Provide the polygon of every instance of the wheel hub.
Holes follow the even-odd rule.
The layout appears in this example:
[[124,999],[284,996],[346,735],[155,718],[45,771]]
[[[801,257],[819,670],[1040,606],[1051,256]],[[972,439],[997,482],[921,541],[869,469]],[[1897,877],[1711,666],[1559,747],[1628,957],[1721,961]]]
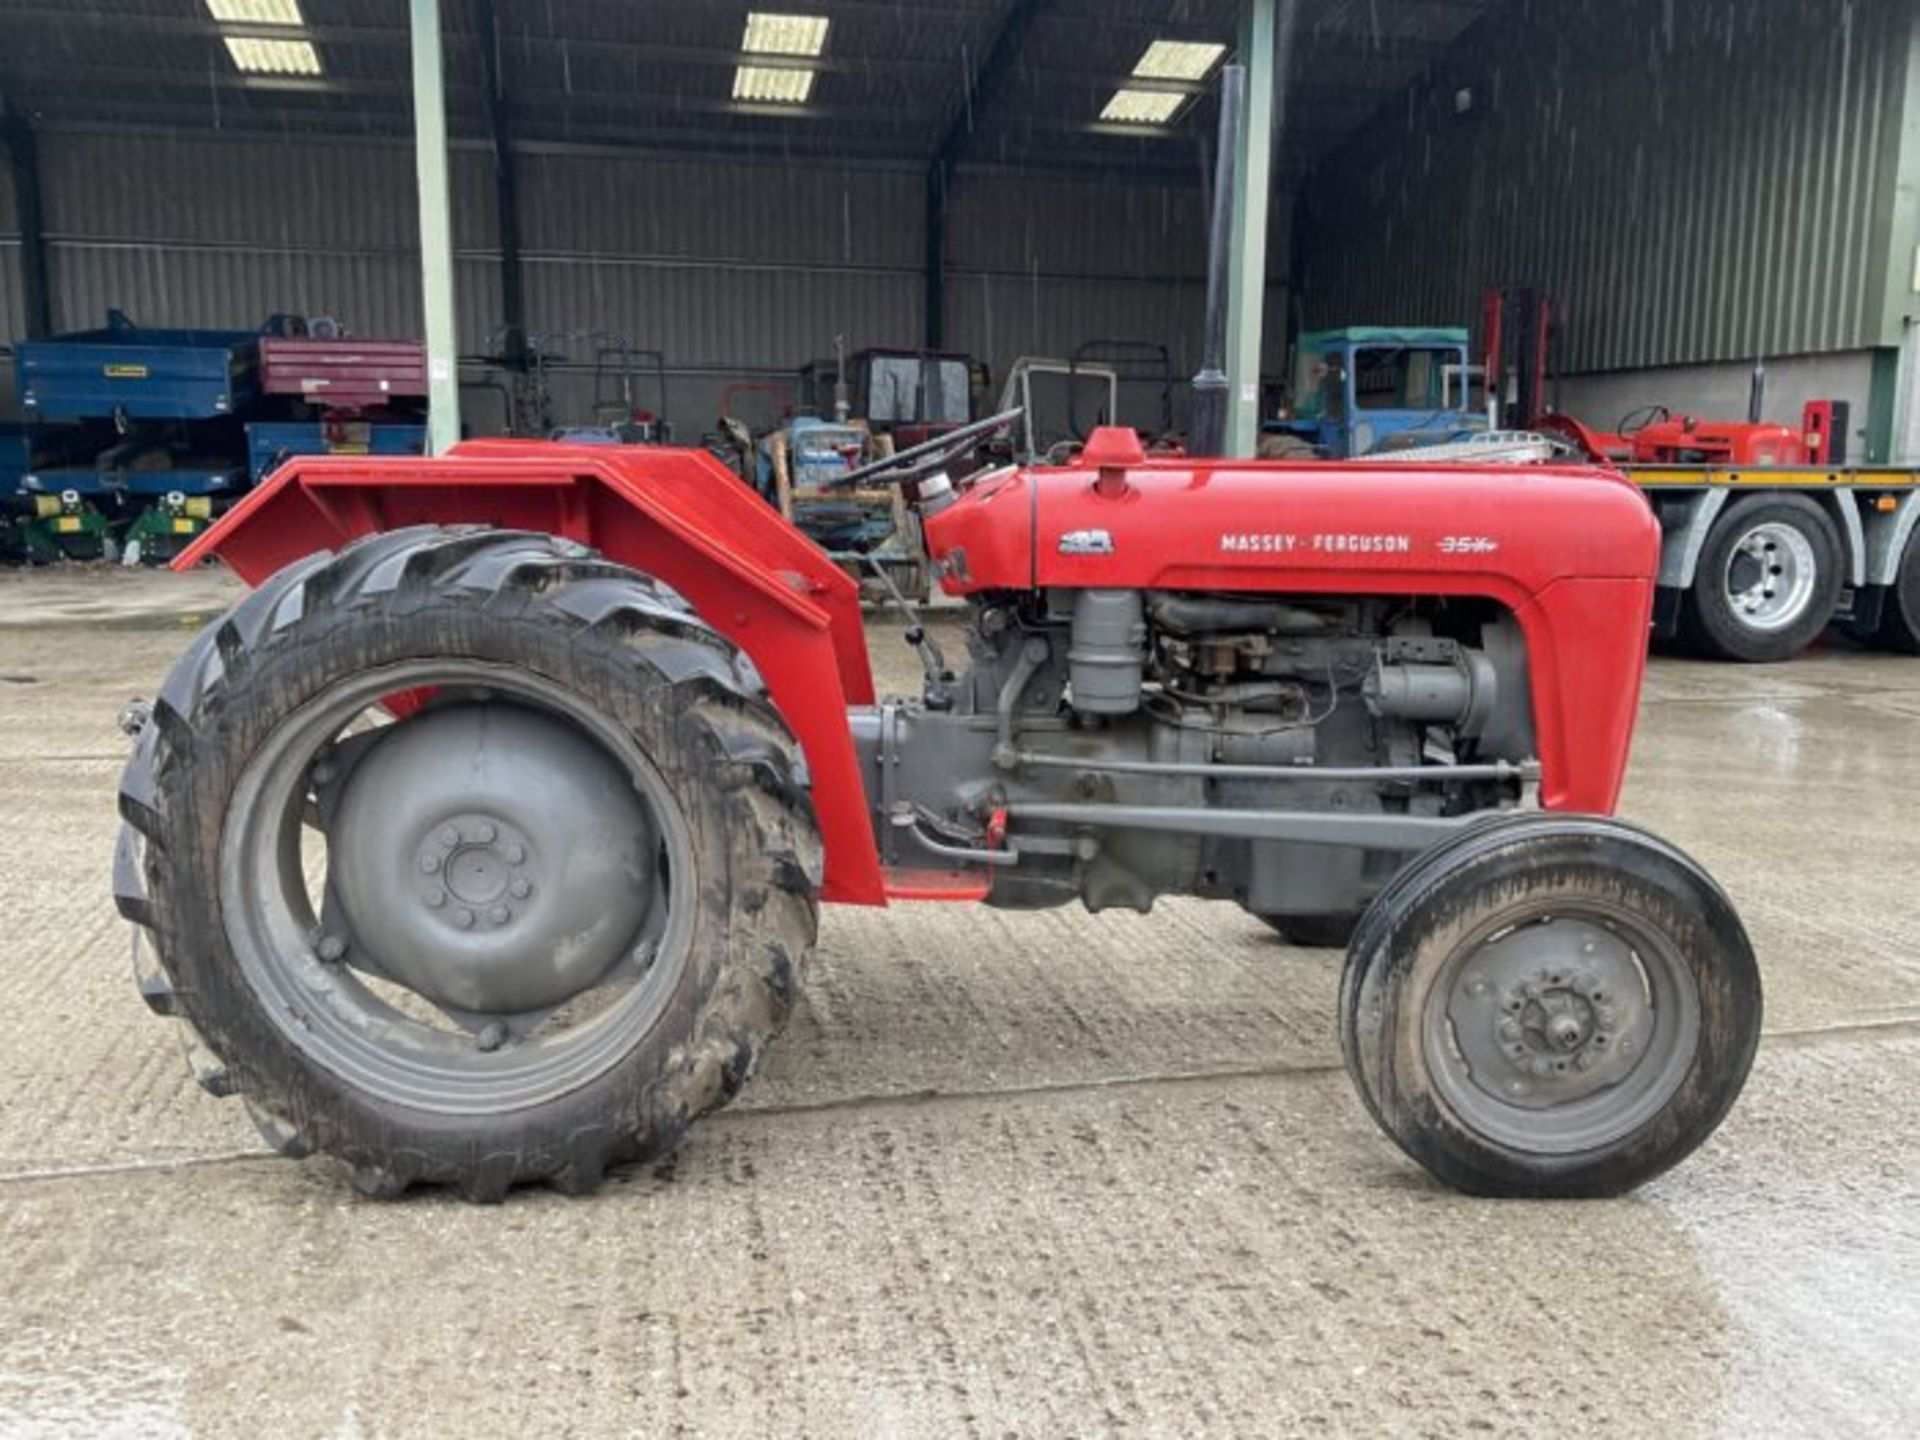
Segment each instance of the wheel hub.
[[434,1002],[479,1014],[511,1014],[555,1007],[598,983],[633,950],[656,887],[655,838],[645,807],[615,760],[575,726],[530,707],[496,703],[449,704],[392,726],[353,767],[340,792],[329,829],[329,913],[345,931],[346,958],[398,981]]
[[1728,554],[1725,582],[1726,598],[1736,617],[1750,629],[1771,631],[1784,628],[1798,619],[1810,603],[1816,583],[1816,562],[1811,544],[1797,528],[1768,520],[1741,536]]
[[1622,1080],[1637,1064],[1655,1022],[1643,975],[1630,944],[1607,927],[1581,918],[1559,917],[1515,928],[1484,944],[1458,971],[1448,997],[1447,1014],[1455,1046],[1472,1086],[1507,1105],[1543,1110],[1586,1098]]
[[1565,972],[1543,967],[1505,990],[1495,1028],[1503,1050],[1514,1067],[1540,1077],[1567,1073],[1570,1069],[1587,1070],[1602,1057],[1617,1024],[1617,1016],[1597,975],[1584,969]]
[[532,899],[537,868],[525,836],[510,822],[494,815],[468,812],[449,817],[445,823],[433,827],[416,848],[416,863],[424,880],[417,894],[422,905],[452,927],[465,931],[477,925],[506,926],[524,916]]

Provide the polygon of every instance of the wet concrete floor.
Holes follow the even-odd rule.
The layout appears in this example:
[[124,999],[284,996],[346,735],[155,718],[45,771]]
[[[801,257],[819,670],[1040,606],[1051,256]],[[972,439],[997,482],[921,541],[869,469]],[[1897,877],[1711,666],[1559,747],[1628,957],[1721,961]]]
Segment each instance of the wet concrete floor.
[[[235,1103],[209,1100],[188,1080],[174,1028],[147,1015],[127,977],[127,936],[106,895],[121,702],[152,689],[191,631],[180,617],[228,594],[218,576],[0,574],[0,1209],[0,1435],[840,1435],[1339,1434],[1910,1435],[1920,1429],[1920,819],[1920,661],[1835,651],[1769,670],[1655,662],[1624,810],[1697,853],[1734,895],[1758,944],[1768,988],[1768,1034],[1742,1104],[1695,1158],[1628,1200],[1584,1204],[1491,1204],[1433,1186],[1373,1130],[1341,1073],[1332,1023],[1339,955],[1288,948],[1231,907],[1176,901],[1145,917],[930,907],[829,911],[803,1007],[738,1107],[703,1124],[681,1154],[580,1202],[537,1190],[484,1210],[431,1195],[391,1204],[359,1200],[326,1164],[268,1158]],[[910,682],[910,656],[876,628],[876,659],[896,685]]]

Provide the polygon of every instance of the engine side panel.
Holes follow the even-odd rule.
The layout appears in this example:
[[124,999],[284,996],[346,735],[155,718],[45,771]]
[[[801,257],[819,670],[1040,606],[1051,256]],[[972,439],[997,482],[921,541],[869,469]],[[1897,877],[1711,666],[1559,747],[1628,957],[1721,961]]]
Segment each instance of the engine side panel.
[[704,451],[650,447],[565,446],[541,442],[467,441],[438,459],[297,458],[286,464],[179,557],[175,568],[188,568],[215,554],[252,585],[294,560],[367,534],[413,525],[475,523],[550,533],[588,545],[673,587],[752,660],[806,755],[826,850],[823,897],[845,903],[884,903],[885,889],[846,717],[847,707],[870,703],[874,695],[855,583]]
[[[1527,637],[1544,806],[1606,814],[1618,800],[1641,682],[1659,551],[1659,527],[1640,492],[1612,472],[1579,467],[1447,466],[1201,462],[1168,459],[1109,472],[1103,483],[1092,468],[1036,469],[997,478],[927,520],[928,539],[949,594],[1043,587],[1319,594],[1473,596],[1498,601],[1517,617]],[[996,517],[1023,507],[1032,510],[1032,550],[1010,555]]]

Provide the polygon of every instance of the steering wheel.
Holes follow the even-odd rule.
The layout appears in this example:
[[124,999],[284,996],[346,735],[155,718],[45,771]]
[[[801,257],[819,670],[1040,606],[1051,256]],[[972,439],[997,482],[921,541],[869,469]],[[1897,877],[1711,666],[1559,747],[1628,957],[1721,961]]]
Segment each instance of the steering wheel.
[[[1616,425],[1616,434],[1631,435],[1651,424],[1668,420],[1672,415],[1667,405],[1655,403],[1641,406],[1627,412]],[[1638,424],[1630,423],[1637,420]]]
[[1021,406],[962,426],[823,482],[820,488],[838,488],[884,475],[890,477],[890,483],[902,484],[921,474],[940,468],[984,439],[1009,425],[1023,413]]

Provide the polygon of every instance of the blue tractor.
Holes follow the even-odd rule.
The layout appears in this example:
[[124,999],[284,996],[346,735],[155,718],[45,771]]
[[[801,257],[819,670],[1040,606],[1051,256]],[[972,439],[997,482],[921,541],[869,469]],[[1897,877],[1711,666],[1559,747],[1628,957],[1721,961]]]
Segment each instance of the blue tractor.
[[1471,364],[1468,334],[1464,328],[1418,328],[1366,326],[1302,333],[1296,343],[1290,415],[1264,425],[1263,454],[1311,453],[1322,458],[1344,459],[1467,440],[1488,430],[1484,407],[1478,403],[1478,369]]

